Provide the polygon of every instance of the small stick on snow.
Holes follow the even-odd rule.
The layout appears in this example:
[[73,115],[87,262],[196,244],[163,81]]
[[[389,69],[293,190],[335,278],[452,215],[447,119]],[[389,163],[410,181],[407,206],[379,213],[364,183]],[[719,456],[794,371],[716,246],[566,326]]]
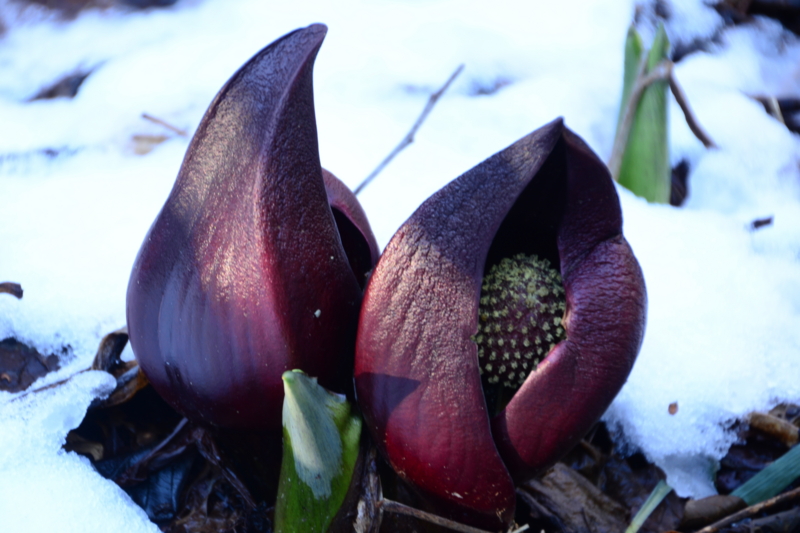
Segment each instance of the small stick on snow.
[[164,127],[178,135],[184,137],[188,135],[186,131],[178,128],[170,124],[163,120],[148,114],[149,113],[142,113],[142,118]]
[[453,73],[442,87],[431,95],[425,107],[415,123],[409,132],[394,150],[380,163],[376,169],[355,188],[354,194],[358,195],[391,161],[395,157],[406,147],[414,141],[414,136],[417,131],[439,99],[463,69],[465,65],[461,64]]
[[0,285],[0,293],[5,293],[10,294],[20,300],[23,296],[23,291],[21,285],[17,283],[9,282],[2,282]]
[[669,81],[671,91],[684,114],[687,124],[696,137],[700,140],[707,149],[716,148],[715,144],[702,128],[699,124],[689,105],[688,101],[673,72],[670,70]]
[[768,510],[773,507],[790,502],[796,499],[800,499],[800,487],[790,491],[746,508],[708,526],[695,533],[717,533],[721,530],[729,525]]
[[765,99],[770,115],[771,115],[782,124],[785,126],[786,124],[785,120],[781,111],[780,106],[776,97],[774,96],[770,96]]
[[[462,533],[491,533],[487,531],[446,519],[437,515],[425,512],[398,502],[384,498],[379,504],[383,511],[409,516]],[[527,526],[523,526],[522,528],[514,530],[514,533],[527,530]]]

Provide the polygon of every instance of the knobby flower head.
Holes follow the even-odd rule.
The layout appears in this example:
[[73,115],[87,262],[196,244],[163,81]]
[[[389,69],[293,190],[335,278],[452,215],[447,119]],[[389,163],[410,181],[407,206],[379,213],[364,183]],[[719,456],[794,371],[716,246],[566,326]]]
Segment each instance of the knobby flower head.
[[377,245],[358,201],[342,183],[320,167],[312,88],[312,66],[327,29],[322,25],[313,25],[284,36],[258,53],[226,83],[208,109],[189,147],[172,192],[147,235],[133,267],[127,294],[127,315],[131,344],[143,370],[159,394],[188,417],[223,426],[280,429],[283,394],[282,373],[299,368],[314,376],[327,388],[343,391],[351,384],[353,347],[363,284],[378,255]]
[[639,349],[644,332],[646,296],[641,270],[623,234],[619,200],[607,169],[583,141],[557,120],[539,129],[461,176],[428,199],[397,232],[384,252],[365,290],[356,348],[355,379],[358,402],[376,444],[395,471],[443,513],[455,519],[489,528],[501,528],[512,521],[515,501],[514,486],[549,467],[584,435],[603,413],[626,380]]

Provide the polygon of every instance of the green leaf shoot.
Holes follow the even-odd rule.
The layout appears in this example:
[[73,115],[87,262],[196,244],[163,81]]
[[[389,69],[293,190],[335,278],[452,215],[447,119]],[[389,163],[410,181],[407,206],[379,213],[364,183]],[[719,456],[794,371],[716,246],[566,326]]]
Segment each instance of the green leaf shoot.
[[325,533],[341,507],[349,488],[358,456],[362,423],[360,417],[351,411],[351,407],[344,396],[329,392],[318,384],[316,379],[296,370],[283,373],[285,396],[283,407],[283,457],[275,512],[276,532]]
[[632,520],[625,533],[637,533],[642,526],[653,512],[663,500],[673,489],[661,479],[651,492],[647,499]]
[[[644,89],[636,110],[623,154],[619,170],[619,183],[636,194],[654,203],[669,203],[671,184],[671,172],[668,148],[668,103],[667,99],[668,81],[664,79],[655,81]],[[637,83],[668,57],[670,44],[663,25],[659,25],[657,32],[642,69],[642,57],[645,52],[640,36],[632,26],[629,30],[625,48],[625,66],[623,90],[618,126],[620,127],[624,111]]]
[[800,445],[796,445],[786,453],[736,489],[731,494],[740,498],[749,506],[756,504],[773,497],[780,493],[790,484],[800,476]]

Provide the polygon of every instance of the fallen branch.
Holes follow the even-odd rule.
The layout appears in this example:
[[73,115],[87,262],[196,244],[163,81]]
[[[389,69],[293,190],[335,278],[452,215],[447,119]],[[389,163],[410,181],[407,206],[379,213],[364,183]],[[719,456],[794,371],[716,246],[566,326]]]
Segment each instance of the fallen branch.
[[673,73],[671,70],[669,78],[670,88],[677,102],[683,111],[686,122],[693,133],[703,144],[707,149],[716,148],[716,145],[700,126],[689,105],[688,100]]
[[23,295],[23,291],[21,285],[17,283],[9,282],[2,282],[0,285],[0,293],[5,293],[10,294],[18,299],[21,299]]
[[716,533],[729,525],[751,517],[779,505],[791,502],[796,499],[800,499],[800,488],[795,489],[746,508],[708,526],[695,533]]
[[766,104],[769,110],[770,115],[771,115],[782,124],[786,127],[786,123],[779,105],[777,98],[774,96],[770,96],[766,98]]
[[461,72],[465,66],[463,64],[458,66],[450,77],[440,89],[432,94],[421,114],[409,132],[398,145],[378,166],[375,170],[354,189],[354,194],[358,195],[391,161],[395,157],[406,147],[414,141],[414,136],[421,125],[427,117],[438,100]]
[[154,123],[162,126],[176,134],[182,137],[187,137],[188,133],[184,130],[183,130],[172,125],[163,120],[148,114],[149,113],[142,113],[142,118],[150,121]]
[[[395,501],[383,498],[378,504],[384,512],[389,512],[409,516],[462,533],[491,533],[491,532],[449,520],[434,514],[428,513]],[[512,533],[518,533],[528,529],[528,524],[512,531]]]
[[127,325],[104,336],[100,343],[92,364],[87,368],[79,370],[65,378],[36,389],[23,391],[9,401],[14,402],[26,397],[30,394],[34,394],[53,389],[63,385],[70,381],[76,376],[86,372],[98,370],[110,373],[111,368],[120,362],[119,358],[128,340]]

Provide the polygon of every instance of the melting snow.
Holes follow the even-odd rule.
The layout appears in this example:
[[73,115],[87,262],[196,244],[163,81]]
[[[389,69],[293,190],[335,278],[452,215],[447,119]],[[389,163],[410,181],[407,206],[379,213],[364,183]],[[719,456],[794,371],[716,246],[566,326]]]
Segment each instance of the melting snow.
[[[315,87],[322,164],[354,188],[407,133],[429,96],[461,62],[467,68],[427,119],[413,143],[360,196],[381,246],[423,199],[455,176],[560,114],[605,159],[611,150],[621,83],[623,42],[635,8],[634,3],[587,0],[537,9],[527,2],[492,3],[439,0],[424,3],[311,0],[278,9],[258,1],[183,0],[170,9],[137,12],[89,11],[66,23],[0,1],[0,14],[7,28],[0,45],[0,281],[17,281],[26,289],[22,301],[0,294],[0,339],[13,336],[47,354],[69,344],[72,354],[65,368],[36,387],[87,367],[102,336],[125,323],[125,291],[132,261],[149,226],[169,192],[189,140],[140,117],[144,111],[191,133],[217,90],[244,61],[269,42],[295,28],[320,20],[331,28],[317,60]],[[641,354],[626,386],[605,416],[621,445],[640,450],[668,472],[668,482],[684,497],[711,494],[714,466],[734,440],[731,424],[753,410],[765,410],[781,400],[800,402],[800,138],[772,119],[750,95],[800,97],[800,41],[766,18],[733,29],[700,0],[666,3],[671,13],[667,28],[675,47],[704,46],[678,63],[675,71],[703,127],[720,147],[709,152],[693,137],[674,102],[671,108],[671,158],[689,162],[689,199],[683,208],[649,205],[621,189],[626,234],[644,270],[649,294],[648,326]],[[37,398],[0,395],[0,515],[14,520],[14,531],[157,531],[120,489],[96,474],[84,458],[59,450],[68,431],[79,423],[92,396],[108,393],[109,382],[102,374],[88,373]],[[39,91],[67,74],[91,71],[74,99],[28,101]],[[145,155],[137,155],[133,135],[168,136]],[[642,5],[638,14],[644,34],[652,33],[653,6]],[[772,215],[772,225],[752,231],[751,221]]]

